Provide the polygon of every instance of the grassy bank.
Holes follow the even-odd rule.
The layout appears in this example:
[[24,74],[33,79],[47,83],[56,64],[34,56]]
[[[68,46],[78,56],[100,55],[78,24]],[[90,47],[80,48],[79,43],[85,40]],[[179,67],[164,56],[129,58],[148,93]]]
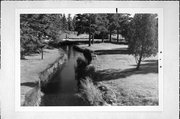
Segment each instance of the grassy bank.
[[79,47],[91,50],[95,52],[96,56],[97,57],[94,57],[91,65],[95,67],[95,76],[94,80],[99,83],[101,83],[111,88],[116,95],[117,101],[117,105],[125,105],[125,106],[129,105],[133,106],[138,105],[158,105],[158,82],[157,57],[153,57],[149,58],[143,60],[140,70],[135,70],[136,66],[136,63],[134,57],[128,54],[126,45],[119,45],[107,43],[101,43],[99,44],[95,44],[90,47],[86,45],[79,45]]
[[[41,54],[33,54],[25,57],[25,60],[21,60],[21,104],[23,104],[25,99],[25,96],[28,92],[30,96],[32,93],[33,89],[37,91],[34,92],[39,92],[38,86],[39,78],[39,73],[46,69],[49,65],[55,61],[61,55],[58,49],[44,49],[44,58],[45,59],[41,60]],[[33,94],[34,97],[37,98],[36,95]],[[27,100],[29,100],[28,98]]]

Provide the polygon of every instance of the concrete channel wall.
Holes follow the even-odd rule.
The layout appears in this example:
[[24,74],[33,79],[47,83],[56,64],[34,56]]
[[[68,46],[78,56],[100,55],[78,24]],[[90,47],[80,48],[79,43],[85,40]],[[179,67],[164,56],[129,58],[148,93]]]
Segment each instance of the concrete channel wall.
[[67,59],[67,58],[66,54],[63,54],[63,55],[56,59],[56,61],[51,64],[43,71],[39,73],[39,78],[41,82],[40,81],[41,86],[44,85],[46,85],[50,80],[51,79],[52,79],[54,75],[55,75],[57,71],[61,69],[62,66]]
[[42,90],[41,92],[41,87],[49,83],[53,77],[57,72],[58,71],[60,70],[67,59],[67,56],[64,52],[61,56],[56,59],[53,63],[49,65],[46,69],[39,73],[39,82],[37,82],[37,86],[36,86],[31,90],[25,94],[25,99],[23,105],[24,106],[37,106],[41,105],[41,98],[43,95]]

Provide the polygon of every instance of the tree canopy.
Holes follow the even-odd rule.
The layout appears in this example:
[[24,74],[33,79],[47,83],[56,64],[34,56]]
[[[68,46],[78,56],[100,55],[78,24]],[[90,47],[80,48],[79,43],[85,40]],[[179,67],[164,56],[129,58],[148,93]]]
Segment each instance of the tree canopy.
[[[21,56],[26,55],[24,54],[35,52],[39,52],[39,48],[41,48],[44,42],[44,40],[48,39],[55,40],[53,41],[59,40],[59,36],[60,36],[62,31],[65,31],[69,29],[67,28],[73,29],[69,27],[68,28],[67,20],[64,14],[21,14],[20,17],[20,21],[21,45]],[[72,19],[71,19],[69,15],[69,21],[70,23]]]
[[117,34],[117,42],[119,39],[119,34],[121,34],[124,38],[128,40],[128,47],[130,54],[134,55],[137,60],[137,68],[138,70],[142,59],[157,54],[158,23],[157,14],[135,14],[133,18],[128,14],[122,13],[124,14],[115,13],[117,14],[95,14],[86,13],[82,14],[77,14],[72,18],[70,14],[67,15],[63,14],[20,14],[21,44],[21,52],[22,56],[25,54],[35,52],[39,52],[39,50],[43,45],[45,39],[50,39],[54,41],[59,41],[60,36],[62,32],[72,31],[76,31],[78,35],[86,33],[89,34],[89,47],[92,41],[94,41],[94,37],[99,35],[102,40],[102,42],[109,37],[109,41],[111,42],[111,34]]
[[75,25],[75,31],[77,31],[79,36],[79,34],[88,33],[89,35],[89,47],[91,44],[91,35],[95,35],[94,34],[96,31],[96,24],[95,17],[96,19],[96,14],[78,14],[74,17],[76,18]]
[[[91,39],[91,38],[93,39],[95,34],[95,36],[100,36],[100,39],[101,37],[103,42],[104,40],[104,38],[108,38],[108,33],[110,37],[110,43],[111,41],[111,37],[112,33],[117,33],[117,40],[119,39],[118,37],[121,32],[124,35],[122,36],[127,36],[127,30],[128,22],[130,18],[130,14],[77,14],[76,17],[75,28],[76,29],[74,30],[78,32],[78,36],[79,34],[88,33],[89,35],[89,43]],[[91,36],[92,34],[92,37]]]
[[158,21],[157,14],[135,14],[135,15],[129,26],[128,35],[129,48],[130,54],[134,55],[137,61],[137,69],[139,69],[140,65],[141,62],[143,58],[145,58],[149,57],[153,55],[155,56],[157,54],[158,50]]

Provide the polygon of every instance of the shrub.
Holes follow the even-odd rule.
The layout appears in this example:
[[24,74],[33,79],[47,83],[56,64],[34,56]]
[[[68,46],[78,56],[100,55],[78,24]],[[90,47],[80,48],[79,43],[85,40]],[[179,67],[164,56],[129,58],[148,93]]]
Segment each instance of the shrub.
[[86,77],[86,78],[80,81],[81,85],[80,94],[79,96],[84,100],[90,103],[90,105],[96,106],[99,105],[103,105],[104,103],[104,99],[103,101],[102,95],[99,89],[93,84],[92,80],[88,77]]
[[43,95],[41,91],[39,86],[36,86],[36,87],[32,89],[25,94],[25,98],[23,106],[39,106],[41,102],[41,96]]
[[93,79],[97,78],[96,77],[95,75],[96,71],[95,73],[95,67],[91,65],[87,65],[89,66],[86,66],[85,71],[85,75]]

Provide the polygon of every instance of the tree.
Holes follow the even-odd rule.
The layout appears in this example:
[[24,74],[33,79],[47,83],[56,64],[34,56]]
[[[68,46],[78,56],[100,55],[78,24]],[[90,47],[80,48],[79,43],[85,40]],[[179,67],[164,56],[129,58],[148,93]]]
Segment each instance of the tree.
[[74,30],[73,27],[73,21],[71,17],[71,14],[68,14],[67,22],[68,30],[70,31]]
[[43,20],[44,16],[45,15],[39,14],[34,14],[36,15],[28,14],[21,14],[21,20],[20,18],[21,22],[20,26],[21,30],[21,58],[24,58],[25,53],[31,53],[37,51],[37,48],[38,50],[41,44],[41,42],[40,41],[42,36],[46,34],[45,33],[44,31],[47,27],[47,22]]
[[127,32],[128,28],[127,30],[129,23],[129,22],[131,18],[130,17],[129,18],[130,14],[121,14],[115,13],[117,14],[107,14],[107,18],[109,21],[108,25],[107,25],[108,27],[107,28],[109,33],[110,41],[111,43],[111,37],[112,33],[116,31],[117,35],[117,43],[119,40],[119,34],[120,34],[124,37],[128,36],[127,35]]
[[119,22],[120,26],[120,32],[121,36],[125,38],[125,41],[127,39],[128,31],[130,29],[128,29],[130,22],[132,19],[132,17],[130,17],[130,14],[122,14],[120,24]]
[[92,38],[95,31],[95,25],[96,27],[95,20],[95,16],[97,15],[93,14],[78,14],[76,15],[75,26],[75,31],[79,32],[78,33],[78,35],[85,33],[88,33],[89,35],[89,46],[91,46],[91,38]]
[[145,58],[149,57],[153,55],[154,57],[157,53],[158,49],[158,23],[157,14],[135,14],[134,18],[133,19],[130,24],[129,29],[128,36],[129,44],[129,48],[130,54],[134,55],[135,58],[137,62],[137,66],[136,69],[139,70],[142,59]]
[[60,14],[21,14],[20,17],[20,30],[21,38],[20,36],[21,44],[21,58],[24,58],[24,55],[41,51],[42,53],[42,59],[43,57],[43,48],[44,44],[43,43],[44,41],[47,37],[54,40],[58,39],[58,36],[59,32],[62,28],[62,15]]
[[127,29],[126,28],[126,23],[128,22],[130,14],[126,14],[122,13],[124,14],[120,13],[122,14],[116,14],[114,15],[114,19],[116,27],[117,37],[117,42],[119,42],[119,34],[123,35],[122,34],[125,32],[123,30]]
[[102,42],[104,42],[104,38],[107,33],[108,35],[108,28],[109,20],[107,18],[107,14],[97,14],[96,21],[97,27],[97,31],[99,31],[101,36],[102,36]]
[[46,20],[48,23],[47,22],[48,26],[48,27],[45,31],[46,35],[54,41],[59,41],[59,37],[61,34],[60,35],[61,31],[64,31],[63,26],[63,19],[62,21],[63,17],[62,14],[46,14],[48,15],[44,15],[46,16]]
[[119,40],[119,35],[120,23],[121,18],[120,20],[121,17],[121,14],[117,14],[117,12],[114,16],[113,14],[114,23],[116,27],[115,26],[117,37],[117,43]]
[[73,30],[74,32],[76,28],[76,15],[75,15],[72,20],[72,24]]
[[116,28],[116,22],[115,24],[114,14],[107,14],[107,18],[109,21],[108,28],[107,28],[109,32],[109,42],[111,42],[111,36],[113,32]]
[[62,30],[65,31],[68,29],[67,19],[66,18],[65,14],[63,14],[62,19]]

